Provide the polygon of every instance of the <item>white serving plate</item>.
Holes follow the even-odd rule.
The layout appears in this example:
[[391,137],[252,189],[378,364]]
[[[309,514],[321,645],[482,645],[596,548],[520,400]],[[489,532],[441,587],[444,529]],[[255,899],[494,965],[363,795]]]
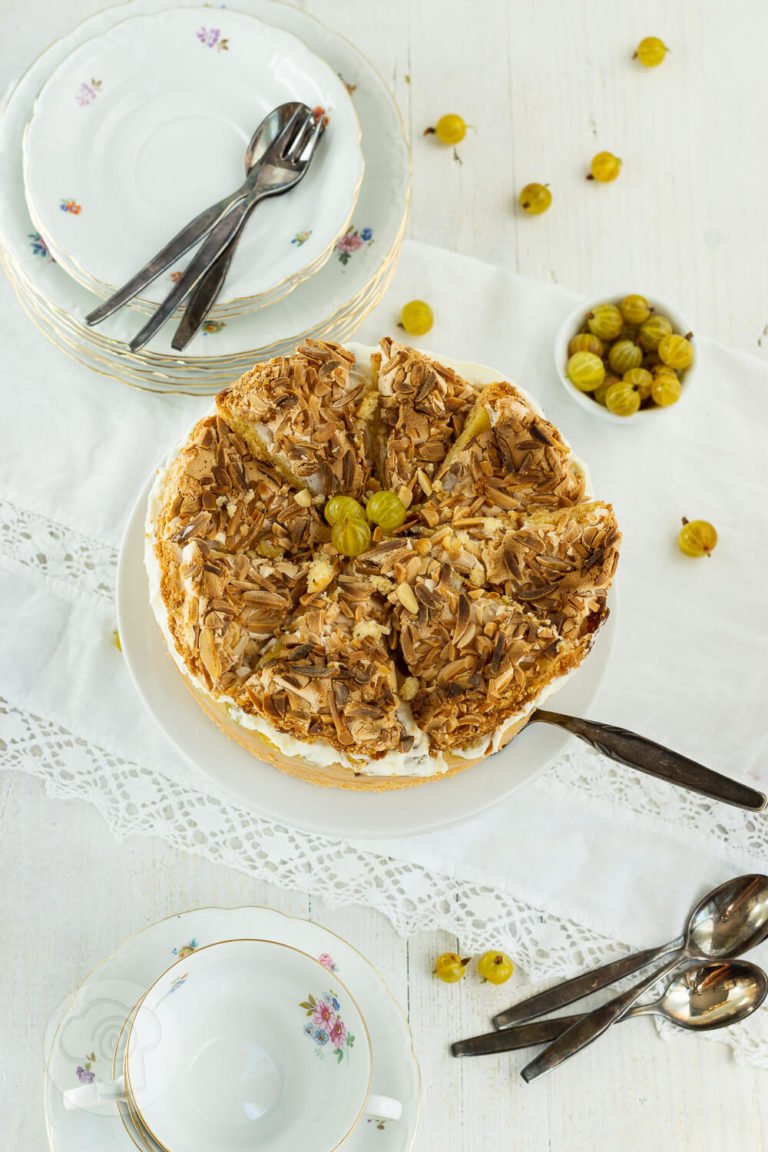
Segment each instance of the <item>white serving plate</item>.
[[[35,95],[53,69],[88,38],[133,14],[164,11],[164,0],[137,0],[91,17],[68,36],[49,47],[27,71],[8,98],[0,116],[0,253],[36,322],[67,351],[85,363],[90,354],[99,354],[111,363],[99,370],[122,379],[123,369],[135,377],[150,374],[149,388],[178,389],[178,370],[210,369],[233,380],[248,365],[277,353],[305,335],[320,334],[340,325],[349,336],[371,305],[364,303],[377,279],[391,275],[403,235],[410,191],[410,156],[399,111],[380,76],[351,44],[300,10],[268,0],[240,0],[240,7],[267,23],[296,34],[335,69],[350,88],[360,119],[366,168],[351,230],[361,242],[353,251],[336,248],[323,268],[282,300],[255,313],[230,319],[214,332],[200,331],[189,345],[189,355],[181,357],[170,348],[171,326],[162,329],[138,358],[128,352],[127,343],[144,321],[138,311],[124,308],[93,330],[82,319],[99,301],[56,264],[30,218],[23,192],[21,148],[24,130]],[[66,347],[51,328],[51,323],[65,330],[72,347]],[[154,373],[167,375],[168,383],[151,377]],[[48,313],[39,314],[44,301]]]
[[[212,790],[255,812],[294,827],[343,838],[398,837],[432,831],[465,821],[506,798],[563,754],[571,738],[561,729],[538,723],[527,727],[498,753],[452,777],[409,788],[380,792],[365,792],[314,786],[259,760],[223,734],[198,705],[177,670],[150,607],[147,576],[143,562],[148,484],[133,509],[121,547],[117,581],[117,615],[122,650],[135,686],[150,713],[180,753],[209,779]],[[554,696],[558,710],[576,715],[586,715],[606,672],[612,645],[614,609],[585,662]]]
[[184,363],[155,366],[141,357],[123,353],[105,345],[87,340],[43,299],[4,265],[22,307],[41,332],[66,354],[99,374],[122,382],[145,391],[183,393],[195,395],[216,393],[251,368],[256,360],[292,353],[299,338],[314,337],[343,343],[351,337],[368,313],[377,305],[389,286],[399,258],[400,248],[398,244],[387,265],[355,303],[354,307],[335,318],[333,324],[299,336],[264,351],[246,353],[240,358],[213,360],[200,367],[190,367]]
[[[200,7],[131,16],[80,45],[54,69],[37,96],[24,138],[24,179],[29,213],[58,263],[86,288],[105,298],[126,281],[194,216],[241,185],[247,143],[256,127],[275,106],[295,99],[327,112],[330,124],[305,179],[289,194],[259,204],[245,228],[214,316],[237,313],[265,305],[287,292],[326,260],[351,219],[363,173],[360,124],[351,98],[337,72],[295,36],[242,13]],[[137,296],[133,307],[153,309],[167,294],[169,276],[180,272],[189,256]]]
[[365,1015],[373,1051],[373,1071],[376,1082],[404,1104],[401,1120],[379,1127],[375,1121],[362,1121],[344,1145],[344,1152],[412,1152],[419,1122],[421,1089],[419,1068],[407,1019],[374,966],[351,945],[323,926],[260,907],[195,909],[160,921],[128,939],[89,975],[65,1007],[46,1046],[47,1064],[44,1093],[47,1132],[50,1152],[133,1152],[135,1147],[147,1152],[127,1115],[121,1117],[113,1105],[91,1111],[65,1109],[61,1094],[92,1074],[104,1080],[112,1079],[114,1058],[125,1020],[144,991],[173,963],[198,947],[234,938],[262,938],[275,940],[299,949],[325,962],[352,990]]

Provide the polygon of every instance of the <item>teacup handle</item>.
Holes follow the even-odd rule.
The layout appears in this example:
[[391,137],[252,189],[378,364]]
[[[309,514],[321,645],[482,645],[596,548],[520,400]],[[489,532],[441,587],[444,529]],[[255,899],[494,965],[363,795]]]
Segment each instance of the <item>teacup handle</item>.
[[81,1085],[75,1088],[64,1091],[62,1095],[64,1106],[67,1110],[81,1109],[85,1110],[125,1098],[125,1088],[124,1079],[121,1077],[112,1081],[105,1081],[95,1080],[90,1083]]
[[398,1100],[386,1096],[371,1094],[368,1098],[365,1109],[365,1115],[373,1119],[384,1121],[398,1121],[402,1114],[402,1105]]

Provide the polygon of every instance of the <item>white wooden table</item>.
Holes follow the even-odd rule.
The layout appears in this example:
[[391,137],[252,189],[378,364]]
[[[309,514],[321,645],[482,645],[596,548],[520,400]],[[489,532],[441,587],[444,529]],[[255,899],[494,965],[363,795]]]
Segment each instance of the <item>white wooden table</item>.
[[[478,1],[413,0],[311,0],[301,6],[347,35],[376,63],[400,102],[414,146],[414,189],[409,234],[591,293],[624,288],[667,296],[693,317],[697,329],[747,351],[768,356],[768,205],[763,191],[768,169],[762,121],[768,95],[764,61],[768,8],[758,0],[671,5],[652,0],[639,7],[596,0]],[[239,873],[172,850],[159,840],[114,841],[94,809],[83,803],[49,800],[36,779],[0,774],[0,1147],[17,1152],[41,1152],[45,1147],[41,1097],[44,1028],[57,1005],[121,939],[165,915],[198,905],[260,903],[324,922],[371,956],[409,1013],[422,1068],[426,1095],[418,1147],[425,1152],[482,1152],[493,1147],[527,1152],[721,1152],[757,1152],[768,1147],[768,1083],[764,1072],[736,1066],[727,1048],[706,1042],[661,1043],[648,1020],[615,1032],[554,1076],[526,1088],[508,1058],[458,1062],[447,1056],[447,1040],[485,1028],[492,1004],[506,1002],[509,993],[468,981],[456,988],[437,984],[429,977],[434,956],[458,943],[443,933],[402,941],[382,916],[364,908],[329,909],[316,900],[252,882]],[[1,0],[0,89],[48,43],[100,6],[98,0]],[[476,126],[460,149],[461,164],[421,130],[449,110]],[[522,184],[535,180],[551,184],[555,204],[546,216],[528,219],[514,204]],[[583,180],[591,157],[602,148],[616,152],[625,164],[617,184],[601,188]],[[659,34],[673,50],[660,69],[648,72],[629,60],[639,38]]]

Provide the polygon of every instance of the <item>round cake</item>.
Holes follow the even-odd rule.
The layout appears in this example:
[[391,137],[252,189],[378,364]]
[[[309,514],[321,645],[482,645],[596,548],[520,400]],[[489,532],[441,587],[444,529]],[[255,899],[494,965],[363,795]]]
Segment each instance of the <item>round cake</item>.
[[[152,607],[180,673],[201,707],[233,738],[262,760],[319,785],[378,790],[411,786],[452,774],[495,751],[524,725],[530,712],[584,660],[607,613],[606,597],[618,558],[620,536],[611,507],[593,498],[585,468],[528,395],[483,366],[441,361],[387,338],[377,349],[306,341],[291,355],[259,364],[226,390],[157,472],[147,510],[146,557]],[[324,511],[329,498],[344,495],[365,503],[378,490],[395,493],[407,512],[401,526],[389,534],[374,526],[368,547],[353,557],[334,547]]]

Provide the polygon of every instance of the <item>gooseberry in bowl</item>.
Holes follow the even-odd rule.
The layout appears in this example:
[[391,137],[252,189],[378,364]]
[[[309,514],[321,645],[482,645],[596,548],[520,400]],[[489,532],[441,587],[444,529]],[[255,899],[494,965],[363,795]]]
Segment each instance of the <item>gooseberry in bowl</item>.
[[696,376],[698,353],[690,322],[680,311],[657,297],[633,292],[623,294],[607,293],[579,306],[562,323],[555,340],[555,366],[562,384],[576,404],[606,422],[631,425],[674,408],[689,393]]

